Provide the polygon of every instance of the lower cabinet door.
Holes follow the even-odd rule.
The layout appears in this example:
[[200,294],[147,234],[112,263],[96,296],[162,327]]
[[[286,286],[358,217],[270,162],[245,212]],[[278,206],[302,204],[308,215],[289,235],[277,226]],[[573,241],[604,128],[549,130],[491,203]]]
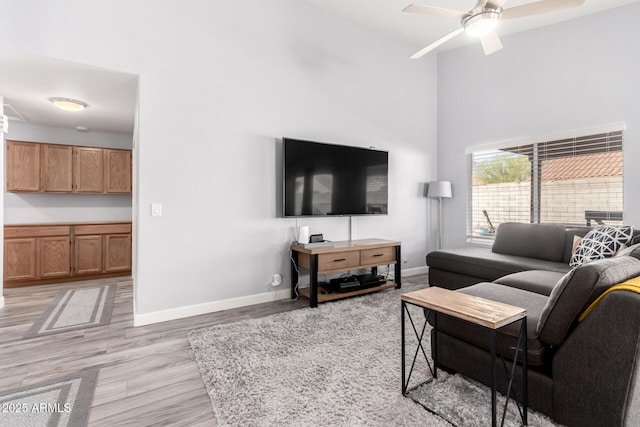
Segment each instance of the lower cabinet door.
[[70,276],[71,272],[70,267],[70,236],[60,236],[58,237],[44,237],[39,239],[40,251],[40,271],[39,278],[61,277]]
[[79,275],[84,274],[97,274],[103,272],[103,236],[97,235],[90,235],[86,236],[75,236],[75,273]]
[[105,259],[105,273],[131,270],[131,234],[121,234],[119,235],[105,235],[105,242],[106,254]]
[[17,239],[6,239],[4,246],[4,280],[28,280],[37,278],[36,264],[37,242],[37,238],[21,238]]

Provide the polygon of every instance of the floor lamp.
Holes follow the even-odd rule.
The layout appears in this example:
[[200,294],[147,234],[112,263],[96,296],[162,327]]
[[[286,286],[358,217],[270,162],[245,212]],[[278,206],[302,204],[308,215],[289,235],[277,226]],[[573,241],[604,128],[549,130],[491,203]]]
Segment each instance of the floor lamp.
[[428,198],[433,198],[438,199],[438,249],[442,249],[442,240],[443,242],[442,233],[442,198],[452,198],[452,189],[451,182],[447,181],[435,181],[428,184],[427,195]]

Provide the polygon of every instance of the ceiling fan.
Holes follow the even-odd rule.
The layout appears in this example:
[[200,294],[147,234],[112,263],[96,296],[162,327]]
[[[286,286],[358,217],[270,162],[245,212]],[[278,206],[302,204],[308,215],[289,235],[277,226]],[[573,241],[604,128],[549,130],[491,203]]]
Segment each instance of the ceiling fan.
[[508,0],[478,0],[474,8],[467,12],[417,4],[412,4],[403,9],[404,12],[441,16],[457,19],[461,22],[461,27],[437,40],[414,54],[409,58],[414,59],[419,58],[442,44],[464,32],[472,36],[479,37],[486,56],[501,49],[502,45],[495,30],[500,20],[511,19],[546,13],[582,5],[585,0],[542,0],[505,9],[502,7]]

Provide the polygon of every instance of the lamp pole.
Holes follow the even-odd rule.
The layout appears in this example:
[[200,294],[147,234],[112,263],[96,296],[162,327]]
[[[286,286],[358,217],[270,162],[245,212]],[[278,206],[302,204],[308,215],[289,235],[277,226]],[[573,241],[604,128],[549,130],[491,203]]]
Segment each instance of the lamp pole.
[[442,229],[442,197],[438,197],[438,249],[442,249],[442,242],[443,238]]
[[447,181],[436,181],[428,184],[426,197],[438,200],[438,249],[442,249],[443,240],[442,219],[442,198],[452,198],[452,193],[451,182]]

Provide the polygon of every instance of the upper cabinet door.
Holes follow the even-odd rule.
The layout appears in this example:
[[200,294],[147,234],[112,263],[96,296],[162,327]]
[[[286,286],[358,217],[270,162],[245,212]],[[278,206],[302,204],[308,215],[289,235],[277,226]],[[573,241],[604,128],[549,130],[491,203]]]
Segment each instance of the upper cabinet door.
[[48,192],[72,192],[72,177],[73,171],[72,167],[73,147],[64,145],[43,144],[43,191]]
[[6,171],[7,191],[20,191],[37,192],[41,190],[40,177],[41,153],[41,144],[28,142],[6,141],[7,145]]
[[74,147],[74,192],[81,193],[104,193],[104,170],[103,149],[99,148],[79,147]]
[[132,172],[131,151],[125,150],[104,149],[105,161],[105,171],[106,193],[131,193]]

